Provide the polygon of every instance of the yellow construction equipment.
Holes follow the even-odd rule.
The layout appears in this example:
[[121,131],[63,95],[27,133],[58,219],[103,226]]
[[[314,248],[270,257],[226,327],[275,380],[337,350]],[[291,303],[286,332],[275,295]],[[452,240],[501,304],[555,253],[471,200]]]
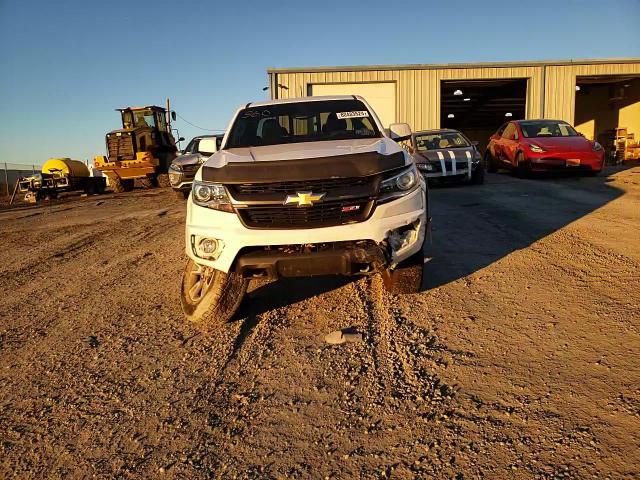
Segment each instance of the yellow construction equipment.
[[129,191],[133,189],[135,180],[140,179],[150,186],[169,186],[168,169],[172,161],[177,155],[177,149],[175,140],[171,132],[168,110],[162,107],[152,105],[141,107],[129,107],[117,109],[121,114],[122,128],[106,134],[106,144],[107,156],[98,156],[94,158],[95,167],[107,176],[111,187],[116,192]]
[[104,177],[92,177],[88,168],[83,162],[64,157],[50,159],[43,164],[41,172],[27,177],[23,177],[18,180],[14,194],[18,192],[25,194],[24,200],[32,204],[39,200],[56,198],[60,192],[81,190],[88,194],[94,194],[101,193],[105,190],[106,184]]

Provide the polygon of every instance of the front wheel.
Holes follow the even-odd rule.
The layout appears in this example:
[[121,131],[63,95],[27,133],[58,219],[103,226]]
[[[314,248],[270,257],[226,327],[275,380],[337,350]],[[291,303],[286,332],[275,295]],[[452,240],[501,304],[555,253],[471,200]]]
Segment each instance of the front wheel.
[[515,172],[516,176],[523,178],[529,176],[531,172],[530,162],[526,161],[522,152],[518,152],[516,157],[516,161]]
[[169,175],[167,174],[158,174],[156,177],[156,183],[158,187],[162,188],[171,186],[171,184],[169,180]]
[[491,173],[496,173],[498,169],[497,166],[496,162],[494,158],[489,149],[487,149],[487,150],[484,157],[484,163],[488,172]]
[[411,294],[418,293],[422,290],[424,263],[424,253],[421,247],[420,251],[410,257],[399,264],[395,269],[391,270],[387,269],[382,273],[383,283],[387,292],[395,294]]
[[129,192],[133,190],[135,185],[135,179],[123,179],[118,176],[109,177],[111,189],[116,193]]
[[471,184],[478,185],[483,184],[485,180],[485,171],[484,167],[481,162],[479,165],[477,165],[476,169],[472,171],[471,182]]
[[184,314],[189,321],[200,323],[222,324],[230,320],[238,309],[247,290],[248,280],[235,273],[227,273],[195,263],[192,259],[189,259],[183,274],[181,289],[181,303]]

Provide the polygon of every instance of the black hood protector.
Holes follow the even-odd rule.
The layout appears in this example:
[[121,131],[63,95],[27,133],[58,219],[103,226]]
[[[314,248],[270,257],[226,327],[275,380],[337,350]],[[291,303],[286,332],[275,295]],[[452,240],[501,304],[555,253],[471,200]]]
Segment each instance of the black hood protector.
[[376,152],[368,152],[325,157],[275,161],[244,162],[230,163],[223,167],[219,168],[203,165],[201,178],[205,181],[228,184],[291,181],[318,180],[333,178],[349,178],[369,176],[405,166],[404,153],[402,151],[386,156]]

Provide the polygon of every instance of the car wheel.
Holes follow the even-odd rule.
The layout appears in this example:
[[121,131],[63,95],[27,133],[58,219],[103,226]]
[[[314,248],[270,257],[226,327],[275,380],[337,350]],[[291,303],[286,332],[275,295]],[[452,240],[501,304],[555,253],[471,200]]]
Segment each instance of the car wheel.
[[496,173],[498,169],[496,162],[494,158],[489,149],[487,149],[487,150],[484,157],[484,163],[488,172],[491,173]]
[[424,240],[423,244],[418,252],[398,264],[394,270],[387,269],[382,272],[382,277],[385,288],[389,293],[398,294],[408,294],[419,293],[422,289],[424,269]]
[[485,180],[485,169],[481,162],[480,164],[477,165],[476,169],[472,171],[471,182],[471,184],[478,185],[483,184]]
[[523,178],[529,176],[531,172],[530,163],[526,161],[522,152],[518,152],[516,156],[516,165],[514,171],[517,176]]
[[156,182],[157,186],[161,188],[170,187],[171,185],[168,174],[158,174],[156,177]]
[[183,274],[181,289],[181,303],[184,314],[188,320],[197,323],[223,324],[230,320],[238,309],[247,290],[248,280],[233,272],[226,273],[207,266],[200,265],[189,258]]

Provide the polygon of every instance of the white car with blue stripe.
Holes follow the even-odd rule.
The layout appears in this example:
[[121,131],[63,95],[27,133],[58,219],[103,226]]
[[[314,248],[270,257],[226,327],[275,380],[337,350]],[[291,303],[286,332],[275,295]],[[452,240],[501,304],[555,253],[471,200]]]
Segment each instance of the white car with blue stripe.
[[466,181],[476,184],[484,183],[484,167],[477,143],[469,141],[466,136],[459,131],[451,129],[438,129],[416,132],[412,134],[411,143],[411,149],[415,159],[416,165],[425,178],[458,181]]

